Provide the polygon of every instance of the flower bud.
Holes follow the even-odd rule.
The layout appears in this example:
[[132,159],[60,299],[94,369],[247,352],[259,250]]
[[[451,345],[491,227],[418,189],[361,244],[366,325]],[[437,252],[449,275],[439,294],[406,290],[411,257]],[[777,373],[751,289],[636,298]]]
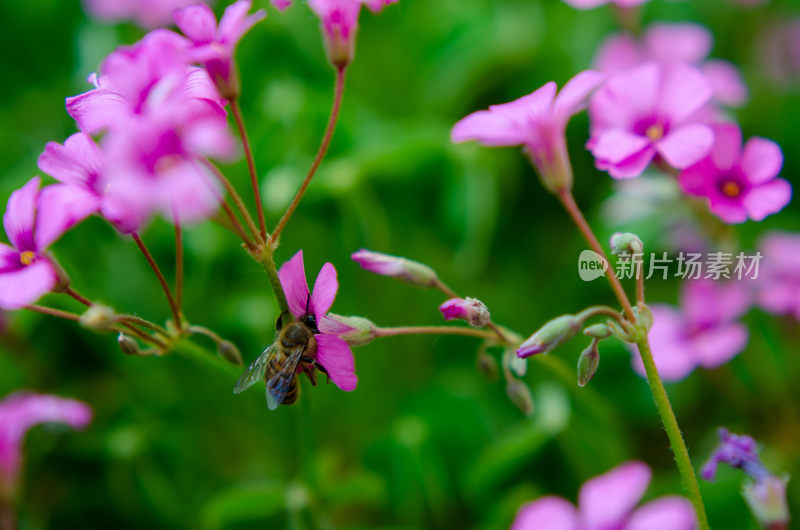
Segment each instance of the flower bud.
[[598,339],[603,339],[607,338],[611,335],[611,331],[606,324],[600,323],[586,327],[583,331],[583,333],[588,336]]
[[326,316],[342,325],[343,329],[350,328],[345,331],[332,331],[351,346],[362,346],[371,342],[377,336],[376,331],[377,328],[373,322],[365,318],[356,316],[344,316],[332,313],[330,313]]
[[462,319],[466,321],[472,326],[477,328],[481,328],[487,325],[490,321],[490,314],[485,304],[479,300],[469,297],[465,299],[459,298],[453,298],[448,300],[439,307],[445,319],[445,320]]
[[642,255],[644,248],[643,243],[639,237],[632,233],[625,233],[617,232],[612,235],[610,242],[612,254],[617,255]]
[[481,373],[488,381],[496,381],[499,377],[499,367],[496,359],[485,350],[482,350],[478,352],[476,359],[476,367],[479,373]]
[[130,355],[138,355],[140,352],[139,347],[136,341],[130,337],[121,333],[118,336],[118,344],[123,354]]
[[218,343],[218,354],[227,361],[238,366],[242,366],[244,364],[239,350],[234,343],[226,340],[223,340]]
[[600,358],[598,348],[599,339],[594,339],[589,346],[582,353],[578,361],[578,383],[580,387],[584,387],[594,376],[598,368]]
[[94,303],[82,314],[79,321],[82,326],[90,329],[94,329],[104,331],[110,331],[116,323],[117,316],[112,308],[101,304]]
[[523,358],[540,353],[546,353],[574,337],[580,329],[583,321],[575,315],[568,314],[555,318],[548,322],[521,344],[516,352],[519,357]]
[[527,416],[530,416],[534,410],[533,398],[529,389],[525,384],[518,380],[513,379],[508,382],[506,389],[507,394],[513,404]]
[[788,481],[788,476],[780,477],[770,476],[761,480],[747,482],[743,487],[742,493],[751,510],[761,526],[769,530],[789,529],[790,516],[786,496],[786,485]]
[[387,276],[421,287],[435,287],[438,283],[438,278],[435,271],[428,266],[421,263],[404,258],[362,249],[352,254],[351,258],[363,268],[376,274]]

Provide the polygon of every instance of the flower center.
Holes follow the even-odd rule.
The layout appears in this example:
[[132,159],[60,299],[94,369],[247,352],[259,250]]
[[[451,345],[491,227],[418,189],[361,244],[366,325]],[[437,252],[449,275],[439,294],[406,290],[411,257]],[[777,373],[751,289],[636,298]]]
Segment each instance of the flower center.
[[30,251],[25,251],[20,254],[20,262],[25,266],[27,266],[34,262],[35,256],[34,252]]
[[737,182],[730,180],[723,183],[720,188],[723,194],[731,198],[736,198],[740,196],[742,192],[741,185]]
[[659,124],[653,124],[646,129],[646,136],[652,141],[656,141],[660,139],[664,136],[664,127]]

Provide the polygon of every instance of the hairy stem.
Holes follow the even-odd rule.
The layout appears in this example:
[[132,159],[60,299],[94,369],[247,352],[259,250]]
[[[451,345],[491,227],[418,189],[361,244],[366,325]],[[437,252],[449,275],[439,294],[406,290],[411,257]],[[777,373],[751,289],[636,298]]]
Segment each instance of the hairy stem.
[[269,239],[269,245],[272,247],[277,240],[288,221],[299,204],[328,149],[339,115],[344,87],[346,67],[340,67],[336,69],[336,76],[334,96],[330,117],[322,140],[311,167],[295,196],[275,228]]
[[253,156],[240,107],[236,98],[230,101],[231,109],[238,129],[247,162],[251,183],[253,190],[261,236],[262,240],[266,241],[267,235],[264,213],[257,173]]
[[664,427],[667,433],[677,466],[681,475],[683,487],[694,507],[697,517],[699,530],[709,530],[709,526],[697,479],[675,415],[671,406],[665,389],[656,367],[651,349],[648,341],[645,339],[636,343],[645,368],[648,382]]
[[180,310],[175,300],[163,274],[152,256],[142,240],[138,233],[134,232],[132,236],[157,278],[167,299],[173,318],[176,328],[180,330],[181,326]]
[[[568,213],[575,223],[577,227],[594,252],[601,256],[608,263],[610,263],[605,252],[582,213],[575,201],[570,190],[562,190],[557,193],[557,196]],[[629,321],[636,322],[635,314],[626,294],[613,268],[609,265],[605,272],[607,278]]]
[[375,337],[384,337],[402,335],[428,334],[469,336],[487,339],[494,337],[494,333],[484,330],[472,328],[452,326],[411,326],[407,327],[379,327],[375,329]]

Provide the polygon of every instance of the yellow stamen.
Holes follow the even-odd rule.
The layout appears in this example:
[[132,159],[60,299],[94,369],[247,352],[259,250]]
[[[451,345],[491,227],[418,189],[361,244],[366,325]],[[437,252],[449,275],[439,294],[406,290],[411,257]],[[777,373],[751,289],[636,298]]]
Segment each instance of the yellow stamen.
[[741,186],[737,182],[733,181],[727,181],[722,185],[721,189],[724,194],[729,197],[734,198],[738,197],[741,193]]
[[20,261],[23,265],[27,266],[31,264],[34,260],[35,256],[34,252],[30,251],[25,251],[20,254]]
[[664,136],[664,126],[657,124],[655,124],[648,127],[646,131],[646,136],[652,140],[652,141],[656,141],[660,139]]

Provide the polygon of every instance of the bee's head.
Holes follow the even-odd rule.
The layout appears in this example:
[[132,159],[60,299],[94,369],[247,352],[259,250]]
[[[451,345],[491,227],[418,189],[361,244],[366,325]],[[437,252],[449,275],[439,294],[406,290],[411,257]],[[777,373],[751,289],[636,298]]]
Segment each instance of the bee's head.
[[306,313],[302,318],[301,316],[300,321],[310,328],[315,334],[318,333],[316,316],[312,313]]

